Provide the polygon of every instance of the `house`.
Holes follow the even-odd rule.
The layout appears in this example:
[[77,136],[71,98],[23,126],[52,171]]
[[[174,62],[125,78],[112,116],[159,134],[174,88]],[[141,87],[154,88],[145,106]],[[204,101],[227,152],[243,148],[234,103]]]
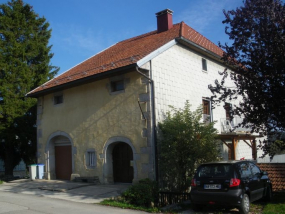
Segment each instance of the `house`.
[[183,22],[172,24],[172,10],[166,9],[156,14],[157,18],[157,30],[122,41],[95,55],[28,93],[27,96],[38,98],[37,136],[38,140],[38,163],[45,163],[45,179],[72,179],[76,177],[90,177],[97,176],[102,183],[125,182],[135,182],[144,178],[155,179],[157,174],[156,126],[158,122],[164,120],[164,115],[170,104],[179,108],[183,106],[188,99],[194,110],[203,103],[205,120],[217,121],[216,126],[220,133],[223,155],[225,159],[256,158],[255,136],[243,131],[233,133],[229,126],[237,119],[231,121],[227,120],[230,103],[213,109],[211,103],[211,93],[208,88],[209,84],[220,78],[218,72],[224,70],[224,65],[220,59],[223,53],[220,48],[199,33]]

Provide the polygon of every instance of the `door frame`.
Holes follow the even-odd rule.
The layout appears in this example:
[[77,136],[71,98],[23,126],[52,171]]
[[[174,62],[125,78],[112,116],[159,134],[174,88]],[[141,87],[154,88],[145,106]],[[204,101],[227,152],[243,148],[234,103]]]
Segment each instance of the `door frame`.
[[112,155],[113,149],[116,144],[120,142],[128,144],[131,148],[133,153],[133,174],[134,172],[133,178],[133,182],[138,180],[138,173],[136,160],[140,160],[140,156],[136,151],[131,140],[125,137],[112,137],[108,139],[103,149],[103,153],[101,156],[101,157],[103,160],[103,183],[108,184],[112,184],[114,183],[113,170],[113,164]]
[[123,142],[119,142],[115,144],[115,145],[112,152],[113,166],[113,174],[114,182],[127,183],[132,183],[132,182],[134,175],[133,171],[134,173],[133,166],[130,164],[133,164],[133,153],[131,147],[127,144]]
[[47,142],[45,149],[45,170],[44,175],[46,179],[50,180],[54,180],[56,179],[55,170],[55,153],[54,155],[55,149],[55,144],[59,143],[56,141],[59,139],[63,139],[66,141],[59,144],[62,144],[71,145],[71,158],[72,164],[71,162],[72,168],[72,173],[74,173],[74,156],[76,153],[76,148],[72,139],[66,132],[60,131],[58,131],[51,134],[48,139]]

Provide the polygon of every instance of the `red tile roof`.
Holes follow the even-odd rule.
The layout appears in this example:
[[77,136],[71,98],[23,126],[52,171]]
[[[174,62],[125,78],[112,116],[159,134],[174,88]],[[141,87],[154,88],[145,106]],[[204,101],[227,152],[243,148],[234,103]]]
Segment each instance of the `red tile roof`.
[[259,163],[258,166],[259,166],[261,170],[268,172],[272,185],[273,189],[273,191],[284,191],[285,189],[285,163]]
[[87,79],[92,76],[119,68],[131,65],[135,65],[138,61],[167,43],[177,38],[183,38],[217,55],[222,56],[223,52],[220,48],[202,35],[187,25],[183,22],[176,24],[170,29],[166,31],[158,33],[154,31],[135,37],[122,41],[99,53],[74,67],[64,73],[33,90],[26,95],[31,96],[35,96],[49,89],[52,89],[79,80]]

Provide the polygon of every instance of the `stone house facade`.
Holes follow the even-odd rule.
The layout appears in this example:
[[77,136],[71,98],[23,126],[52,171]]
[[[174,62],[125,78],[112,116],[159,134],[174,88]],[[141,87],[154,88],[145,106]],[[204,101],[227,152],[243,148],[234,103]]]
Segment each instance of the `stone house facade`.
[[[157,18],[157,30],[120,42],[101,52],[30,92],[26,96],[38,98],[38,118],[37,122],[38,136],[38,163],[45,163],[45,179],[72,179],[76,177],[90,177],[97,176],[101,183],[128,182],[136,182],[141,179],[146,178],[155,179],[157,170],[156,127],[158,123],[164,119],[164,113],[169,109],[169,105],[182,109],[187,99],[194,109],[203,104],[205,118],[218,122],[214,125],[222,136],[221,146],[224,159],[256,158],[255,136],[250,136],[244,132],[232,133],[225,129],[226,125],[227,112],[223,106],[219,106],[214,109],[211,108],[211,93],[208,88],[216,79],[220,79],[219,71],[223,71],[225,67],[220,59],[224,52],[213,43],[183,22],[176,24],[172,24],[172,11],[167,9],[156,14]],[[244,140],[251,140],[246,144],[237,143]]]

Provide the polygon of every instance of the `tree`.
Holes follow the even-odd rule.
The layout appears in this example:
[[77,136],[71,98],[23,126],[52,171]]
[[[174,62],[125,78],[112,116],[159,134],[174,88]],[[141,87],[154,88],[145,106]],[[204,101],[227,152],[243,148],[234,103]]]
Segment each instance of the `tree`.
[[51,47],[48,43],[51,36],[51,31],[48,23],[45,18],[41,18],[35,13],[30,5],[26,4],[21,0],[11,0],[9,3],[0,5],[0,158],[5,162],[5,175],[13,175],[13,168],[23,159],[28,163],[35,161],[36,149],[36,99],[25,97],[28,92],[52,78],[57,72],[59,68],[50,65],[50,59],[54,56],[51,52]]
[[[265,154],[269,154],[271,158],[279,151],[285,149],[284,142],[274,145],[276,137],[285,131],[285,116],[284,112],[285,108],[285,51],[285,5],[279,0],[245,0],[243,6],[235,10],[223,11],[226,19],[222,22],[227,25],[225,31],[232,43],[219,46],[225,50],[224,55],[222,59],[228,66],[232,66],[236,72],[230,72],[226,70],[220,74],[223,76],[221,81],[216,80],[214,86],[209,85],[210,90],[214,93],[216,104],[230,100],[241,98],[239,104],[233,109],[232,114],[242,117],[243,120],[240,126],[250,128],[252,133],[258,133],[263,136],[269,137],[260,144]],[[235,89],[226,87],[228,76],[235,83]]]
[[163,122],[159,123],[159,165],[161,182],[163,186],[163,188],[172,191],[178,191],[185,192],[190,185],[190,182],[197,166],[201,163],[216,160],[219,158],[219,141],[216,139],[217,135],[217,130],[213,127],[214,123],[205,124],[201,123],[202,119],[202,108],[198,108],[195,112],[191,112],[188,100],[185,104],[184,109],[177,109],[171,106],[171,111],[166,112],[166,118]]

